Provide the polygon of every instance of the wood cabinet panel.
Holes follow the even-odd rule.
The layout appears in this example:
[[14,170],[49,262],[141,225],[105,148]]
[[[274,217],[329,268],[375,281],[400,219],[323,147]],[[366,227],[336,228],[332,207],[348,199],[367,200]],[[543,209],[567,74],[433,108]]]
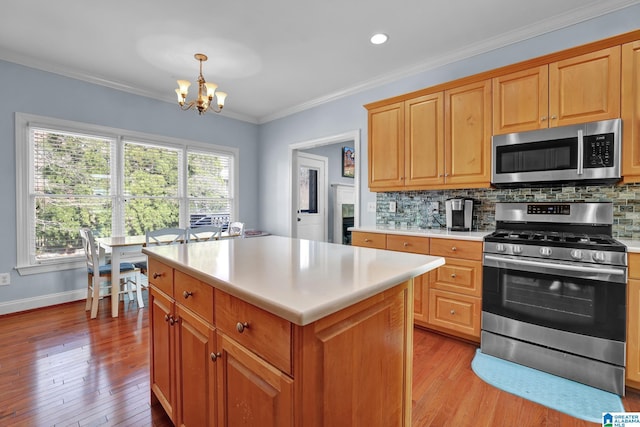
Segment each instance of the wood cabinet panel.
[[176,311],[177,320],[176,327],[176,369],[178,426],[212,426],[216,426],[216,372],[211,355],[216,353],[216,342],[215,329],[187,310],[177,304]]
[[161,404],[169,417],[175,424],[177,420],[175,381],[174,373],[175,367],[175,358],[174,345],[175,337],[172,319],[174,315],[174,307],[173,300],[152,287],[149,290],[150,329],[151,333],[150,348],[150,380],[152,393]]
[[223,427],[248,426],[273,427],[285,427],[294,425],[294,391],[293,380],[233,340],[222,334],[218,334],[218,349],[221,355],[216,361],[218,378],[218,426]]
[[621,60],[620,45],[549,64],[549,96],[550,126],[561,126],[599,120],[612,119],[620,116],[620,74]]
[[442,329],[447,332],[457,333],[467,337],[479,338],[480,334],[481,299],[437,289],[430,289],[429,294],[430,303],[429,306],[429,322],[431,326]]
[[431,186],[444,183],[444,96],[442,92],[438,92],[409,100],[405,102],[405,187],[418,187]]
[[446,264],[430,273],[431,277],[430,281],[432,289],[438,289],[478,297],[482,297],[482,262],[455,258],[446,258]]
[[414,285],[414,323],[421,326],[428,326],[428,299],[429,273],[427,273],[422,275],[418,276],[413,279]]
[[389,234],[386,237],[386,249],[403,252],[422,254],[429,255],[429,238],[425,237]]
[[449,188],[454,188],[464,184],[466,188],[490,187],[491,172],[491,137],[492,133],[491,106],[491,80],[487,80],[467,85],[445,91],[445,182]]
[[284,372],[292,375],[292,370],[291,348],[292,344],[292,326],[290,322],[232,296],[216,288],[215,297],[216,326],[225,334],[265,359]]
[[404,164],[405,160],[404,129],[404,103],[396,103],[369,111],[368,118],[369,141],[368,146],[369,185],[370,189],[398,188],[404,186]]
[[622,98],[621,115],[623,121],[622,168],[623,182],[627,183],[640,182],[640,41],[629,43],[622,46],[622,85],[621,90],[624,95]]
[[174,285],[173,268],[152,258],[149,258],[148,263],[148,273],[149,283],[159,289],[166,294],[172,297],[174,294],[173,283]]
[[501,134],[534,130],[548,127],[548,66],[545,65],[494,78],[492,82],[493,106],[493,134]]
[[363,232],[354,231],[352,234],[352,246],[368,247],[378,249],[386,249],[386,234],[382,233],[377,233]]
[[213,287],[202,282],[190,276],[179,271],[175,271],[174,275],[175,279],[175,298],[180,304],[188,308],[200,316],[210,324],[214,324],[214,296]]
[[480,261],[482,258],[482,242],[474,241],[451,239],[432,238],[430,242],[430,254],[435,256],[452,257]]
[[627,294],[627,355],[626,378],[627,385],[631,386],[635,388],[640,388],[640,279],[631,279],[628,281]]

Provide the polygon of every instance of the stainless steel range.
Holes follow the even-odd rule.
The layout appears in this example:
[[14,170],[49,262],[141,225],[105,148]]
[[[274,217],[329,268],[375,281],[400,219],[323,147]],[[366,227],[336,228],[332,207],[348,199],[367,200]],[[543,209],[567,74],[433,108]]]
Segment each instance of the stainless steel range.
[[496,208],[496,231],[484,239],[482,323],[481,349],[485,353],[619,394],[624,395],[626,339],[626,300],[627,260],[626,247],[612,238],[613,208],[611,203],[497,203]]

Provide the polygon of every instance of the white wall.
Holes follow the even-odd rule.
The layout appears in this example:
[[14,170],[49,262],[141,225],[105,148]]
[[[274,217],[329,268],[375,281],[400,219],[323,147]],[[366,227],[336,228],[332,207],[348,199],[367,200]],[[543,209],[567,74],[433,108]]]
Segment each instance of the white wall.
[[640,21],[640,5],[636,5],[589,21],[488,52],[369,90],[277,120],[261,125],[259,129],[259,146],[260,178],[259,185],[260,227],[275,234],[289,235],[288,195],[286,190],[289,186],[287,148],[291,144],[325,137],[357,129],[361,130],[361,142],[360,225],[375,225],[375,214],[367,211],[367,204],[376,200],[375,193],[368,192],[367,113],[364,104],[424,88],[569,48],[638,29]]

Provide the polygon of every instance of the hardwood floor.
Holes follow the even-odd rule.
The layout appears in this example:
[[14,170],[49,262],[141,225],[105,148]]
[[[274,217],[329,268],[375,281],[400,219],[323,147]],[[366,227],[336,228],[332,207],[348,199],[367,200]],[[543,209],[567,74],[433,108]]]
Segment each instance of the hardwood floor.
[[[110,318],[109,298],[105,298],[100,304],[98,319],[90,320],[82,302],[73,303],[0,317],[0,426],[172,426],[161,406],[150,406],[148,351],[148,308],[139,310],[136,303],[121,303],[120,318]],[[413,427],[432,426],[595,426],[493,388],[475,376],[470,367],[476,346],[417,329],[414,335]],[[640,412],[640,393],[629,391],[623,402],[628,411]]]

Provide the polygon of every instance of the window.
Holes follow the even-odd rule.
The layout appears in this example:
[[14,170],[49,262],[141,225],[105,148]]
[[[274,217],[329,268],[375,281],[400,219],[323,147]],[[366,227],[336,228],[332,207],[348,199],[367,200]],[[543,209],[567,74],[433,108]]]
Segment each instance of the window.
[[101,127],[16,113],[18,271],[25,274],[71,268],[82,265],[83,256],[79,233],[80,227],[90,227],[97,236],[126,235],[142,235],[146,230],[168,227],[183,227],[210,224],[226,226],[235,215],[237,203],[234,186],[237,157],[237,149],[213,146]]

